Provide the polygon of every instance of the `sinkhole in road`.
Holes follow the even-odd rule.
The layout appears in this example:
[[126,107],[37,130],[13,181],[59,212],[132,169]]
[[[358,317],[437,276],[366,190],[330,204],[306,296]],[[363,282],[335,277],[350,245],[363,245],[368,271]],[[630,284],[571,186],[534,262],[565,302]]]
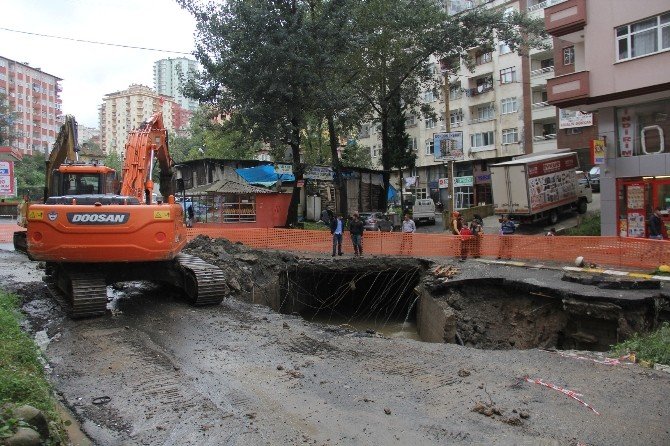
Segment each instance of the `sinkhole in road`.
[[428,342],[455,343],[481,349],[519,349],[548,348],[605,351],[635,331],[646,331],[656,325],[653,303],[642,301],[635,305],[626,305],[606,299],[596,299],[557,291],[547,287],[497,278],[440,280],[426,264],[408,259],[358,261],[354,259],[343,262],[315,262],[303,264],[279,276],[279,312],[300,314],[307,321],[340,325],[359,331],[373,330],[390,337],[407,337]]
[[345,266],[343,262],[321,263],[303,265],[298,269],[290,272],[280,279],[281,297],[280,311],[284,313],[299,313],[306,321],[342,326],[359,331],[375,331],[391,337],[401,337],[419,339],[416,329],[416,303],[418,299],[416,288],[420,281],[424,269],[415,260],[397,261],[390,265],[388,261],[347,261]]

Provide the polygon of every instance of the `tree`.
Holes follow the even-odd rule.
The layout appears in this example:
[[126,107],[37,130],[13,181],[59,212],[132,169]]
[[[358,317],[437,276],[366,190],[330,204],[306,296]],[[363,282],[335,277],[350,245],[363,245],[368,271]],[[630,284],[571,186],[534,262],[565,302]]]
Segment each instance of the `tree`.
[[[282,154],[282,146],[289,146],[296,180],[302,179],[303,167],[301,160],[301,138],[310,111],[325,110],[318,102],[323,99],[324,81],[318,74],[327,71],[334,61],[329,55],[333,44],[330,37],[338,33],[329,26],[335,22],[330,20],[332,8],[344,11],[348,2],[344,0],[321,1],[317,0],[232,0],[226,3],[201,5],[196,0],[178,0],[180,4],[196,16],[198,33],[196,56],[204,68],[199,85],[195,82],[187,83],[186,92],[191,96],[215,105],[225,115],[241,115],[249,125],[250,131],[269,145],[275,153]],[[288,214],[287,224],[294,223],[300,191],[295,188]],[[333,130],[329,140],[336,139]]]
[[402,109],[418,115],[434,116],[434,112],[419,100],[426,90],[439,91],[432,67],[431,55],[437,59],[462,60],[471,67],[473,56],[471,48],[478,48],[486,52],[492,50],[496,41],[505,41],[511,48],[522,50],[528,46],[539,46],[545,35],[542,22],[518,13],[509,13],[501,9],[476,8],[466,13],[448,16],[434,0],[370,0],[365,2],[359,2],[353,12],[356,34],[352,39],[360,42],[360,51],[352,54],[348,62],[350,68],[359,75],[355,79],[359,93],[368,103],[374,113],[368,118],[381,124],[382,165],[385,170],[391,170],[393,157],[390,147],[390,119],[393,107],[397,107],[397,98],[399,94]]
[[42,198],[45,184],[45,180],[46,158],[44,154],[40,152],[36,152],[32,155],[24,155],[20,161],[16,161],[14,165],[15,173],[17,180],[17,189],[19,196],[28,195],[34,200]]
[[14,140],[16,136],[13,125],[17,114],[11,110],[6,93],[0,93],[0,146],[10,146]]
[[341,160],[341,164],[345,167],[372,168],[372,163],[369,148],[360,145],[353,141],[349,141],[343,149]]
[[120,177],[123,165],[123,161],[120,155],[116,151],[112,151],[104,158],[104,165],[109,167],[115,170]]

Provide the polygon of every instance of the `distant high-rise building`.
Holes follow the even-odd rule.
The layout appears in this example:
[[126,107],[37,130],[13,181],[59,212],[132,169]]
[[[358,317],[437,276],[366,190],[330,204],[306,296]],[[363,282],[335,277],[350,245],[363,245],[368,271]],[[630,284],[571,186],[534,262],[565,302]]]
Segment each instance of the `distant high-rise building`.
[[59,82],[63,79],[42,71],[40,68],[34,68],[26,63],[22,63],[0,56],[0,93],[7,95],[8,110],[14,113],[13,126],[13,132],[15,136],[10,145],[25,154],[37,152],[48,154],[61,125],[61,115],[62,101],[59,96],[62,88]]
[[81,124],[78,124],[78,129],[77,133],[78,139],[78,143],[81,144],[87,141],[92,140],[100,140],[100,130],[97,128],[85,126]]
[[[181,106],[175,102],[173,98],[159,94],[147,86],[134,84],[126,90],[115,92],[105,95],[103,103],[100,108],[101,147],[107,155],[113,151],[122,154],[129,132],[137,127],[155,113],[162,111],[165,128],[169,131],[175,131],[175,109],[180,112],[177,120],[181,120]],[[184,123],[176,123],[181,127]]]
[[185,97],[182,91],[183,84],[198,71],[198,62],[187,58],[169,58],[159,60],[154,63],[154,89],[160,94],[170,96],[183,108],[192,112],[196,110],[198,106],[198,102],[193,99]]

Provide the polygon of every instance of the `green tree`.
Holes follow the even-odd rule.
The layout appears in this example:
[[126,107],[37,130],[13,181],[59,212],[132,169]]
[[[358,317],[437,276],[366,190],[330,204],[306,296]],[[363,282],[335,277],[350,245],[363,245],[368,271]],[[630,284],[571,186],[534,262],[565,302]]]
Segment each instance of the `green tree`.
[[16,136],[13,125],[17,114],[11,109],[5,93],[0,93],[0,146],[10,146],[14,140]]
[[15,175],[17,179],[17,188],[19,196],[28,195],[34,200],[43,198],[43,192],[45,184],[45,180],[46,158],[44,154],[36,151],[33,155],[24,155],[22,159],[14,163]]
[[353,141],[349,141],[344,148],[342,152],[341,163],[344,167],[372,168],[372,162],[369,148],[360,145]]
[[121,176],[123,164],[123,161],[120,155],[116,151],[112,151],[104,158],[104,165],[114,169],[119,177]]

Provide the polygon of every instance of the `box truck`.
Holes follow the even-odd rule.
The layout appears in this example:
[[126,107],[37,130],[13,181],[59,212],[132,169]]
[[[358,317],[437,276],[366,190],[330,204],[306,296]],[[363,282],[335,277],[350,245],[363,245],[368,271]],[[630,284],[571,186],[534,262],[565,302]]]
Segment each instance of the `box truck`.
[[494,210],[495,214],[505,214],[522,223],[530,223],[545,219],[551,224],[555,224],[562,212],[575,210],[581,214],[586,212],[588,203],[592,202],[592,192],[588,183],[580,184],[579,178],[586,175],[578,170],[579,166],[577,154],[573,152],[562,152],[564,153],[536,154],[519,157],[514,160],[490,165]]

